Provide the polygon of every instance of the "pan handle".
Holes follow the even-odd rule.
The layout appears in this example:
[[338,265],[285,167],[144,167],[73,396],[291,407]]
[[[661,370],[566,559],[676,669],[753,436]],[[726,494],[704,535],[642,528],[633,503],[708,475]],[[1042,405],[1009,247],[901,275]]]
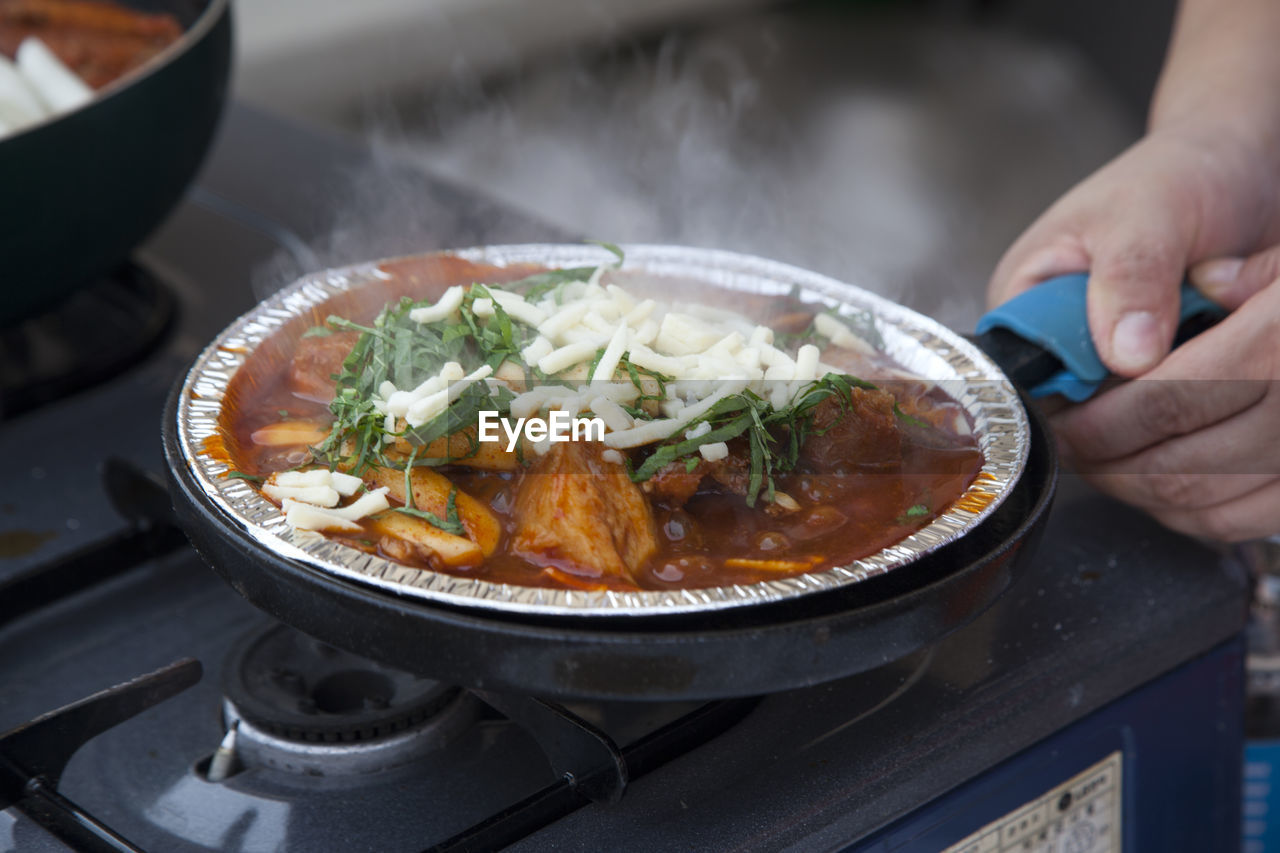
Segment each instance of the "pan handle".
[[[987,313],[978,322],[975,335],[969,337],[996,362],[1014,382],[1023,387],[1035,398],[1059,394],[1074,402],[1080,402],[1092,396],[1110,374],[1098,355],[1089,330],[1086,309],[1087,273],[1079,273],[1048,279]],[[1226,315],[1226,311],[1208,299],[1185,281],[1181,287],[1180,322],[1173,346],[1177,346],[1213,325]]]

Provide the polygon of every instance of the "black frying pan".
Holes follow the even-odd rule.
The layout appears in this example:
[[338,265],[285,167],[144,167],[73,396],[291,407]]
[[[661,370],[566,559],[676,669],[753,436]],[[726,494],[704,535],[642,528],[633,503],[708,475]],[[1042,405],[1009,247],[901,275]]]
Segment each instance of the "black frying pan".
[[[808,685],[872,669],[934,642],[976,617],[1006,590],[1033,556],[1056,486],[1057,457],[1042,415],[1022,398],[1029,420],[1029,457],[1020,479],[992,514],[957,539],[895,571],[835,589],[729,609],[647,615],[532,615],[452,606],[344,580],[337,575],[285,557],[251,535],[210,498],[186,458],[177,430],[182,381],[171,394],[163,421],[164,443],[177,514],[198,551],[235,589],[263,610],[321,640],[401,669],[471,687],[555,697],[612,700],[681,700],[753,695]],[[1040,328],[1014,334],[997,325],[974,338],[1019,386],[1043,390],[1067,368],[1074,381],[1061,386],[1065,392],[1094,391],[1091,370],[1104,370],[1090,342],[1085,309],[1086,276],[1057,279],[1002,307],[1003,322],[1029,321]],[[1195,300],[1183,297],[1183,333],[1193,334],[1199,321]]]
[[1031,451],[1024,474],[1001,506],[983,523],[953,543],[912,563],[910,567],[844,588],[779,603],[680,616],[635,617],[531,617],[487,615],[422,602],[353,583],[279,555],[256,541],[215,507],[195,479],[179,445],[176,427],[180,381],[169,398],[163,421],[164,443],[175,509],[196,550],[230,585],[265,612],[323,641],[400,669],[467,686],[550,697],[613,700],[676,700],[755,695],[823,682],[883,665],[935,641],[973,619],[1007,589],[1033,556],[1055,490],[1057,462],[1043,419],[1030,407]]
[[231,58],[230,0],[121,0],[126,5],[152,12],[174,13],[184,28],[184,36],[151,64],[114,83],[84,107],[0,140],[0,207],[0,328],[32,315],[119,263],[163,218],[181,197],[208,149],[225,97]]

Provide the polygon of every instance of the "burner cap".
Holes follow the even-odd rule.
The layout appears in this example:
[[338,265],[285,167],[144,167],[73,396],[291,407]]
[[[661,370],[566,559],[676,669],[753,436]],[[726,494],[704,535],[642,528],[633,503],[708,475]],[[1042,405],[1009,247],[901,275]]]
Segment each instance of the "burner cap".
[[395,670],[330,646],[281,624],[247,634],[234,646],[223,668],[222,691],[241,717],[263,731],[288,740],[316,743],[354,742],[380,738],[421,723],[444,709],[459,694],[459,688]]

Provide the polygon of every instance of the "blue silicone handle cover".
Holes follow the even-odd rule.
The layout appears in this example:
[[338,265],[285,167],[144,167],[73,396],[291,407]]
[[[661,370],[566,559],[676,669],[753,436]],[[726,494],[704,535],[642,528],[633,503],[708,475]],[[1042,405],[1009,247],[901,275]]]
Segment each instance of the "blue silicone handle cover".
[[[982,316],[975,330],[980,334],[997,327],[1005,328],[1051,352],[1064,364],[1064,371],[1028,390],[1034,398],[1060,394],[1078,402],[1091,396],[1110,373],[1099,357],[1088,327],[1086,300],[1088,274],[1080,273],[1047,279]],[[1198,292],[1187,282],[1181,287],[1180,322],[1203,313],[1224,314],[1223,309]]]

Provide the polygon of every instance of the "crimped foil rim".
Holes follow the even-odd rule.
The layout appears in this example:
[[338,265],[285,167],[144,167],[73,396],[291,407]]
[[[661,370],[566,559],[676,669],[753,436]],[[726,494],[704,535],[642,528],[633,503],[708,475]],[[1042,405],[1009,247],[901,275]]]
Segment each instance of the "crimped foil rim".
[[[278,554],[348,580],[407,597],[485,611],[556,616],[635,616],[695,613],[786,600],[813,593],[841,588],[903,567],[961,537],[988,517],[1009,494],[1025,467],[1029,449],[1029,422],[1013,385],[976,346],[930,318],[857,287],[786,264],[737,253],[680,246],[626,245],[624,269],[641,269],[656,275],[690,277],[724,289],[783,295],[796,291],[803,300],[870,310],[885,340],[885,351],[906,369],[935,381],[958,381],[961,392],[952,394],[973,419],[985,461],[978,479],[948,511],[897,544],[841,567],[752,584],[698,589],[588,592],[517,586],[406,567],[334,542],[315,532],[291,530],[278,509],[243,480],[224,478],[228,466],[205,448],[205,439],[217,433],[223,396],[235,371],[249,358],[255,347],[289,321],[339,293],[388,276],[378,268],[389,259],[312,273],[289,285],[233,322],[200,354],[185,378],[178,406],[178,434],[183,456],[208,499],[259,543]],[[605,249],[588,245],[521,244],[478,247],[437,253],[497,266],[532,262],[550,267],[588,266],[614,260]]]

